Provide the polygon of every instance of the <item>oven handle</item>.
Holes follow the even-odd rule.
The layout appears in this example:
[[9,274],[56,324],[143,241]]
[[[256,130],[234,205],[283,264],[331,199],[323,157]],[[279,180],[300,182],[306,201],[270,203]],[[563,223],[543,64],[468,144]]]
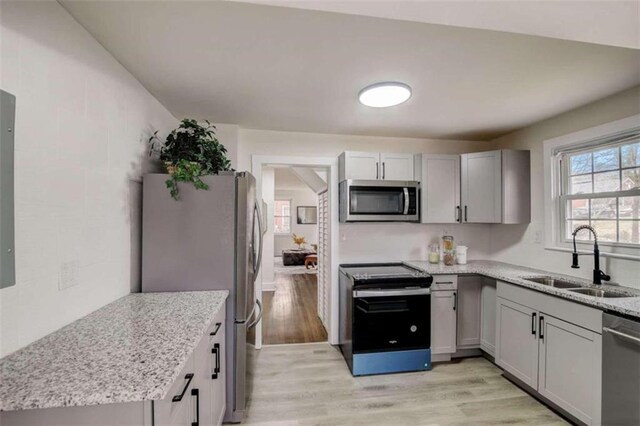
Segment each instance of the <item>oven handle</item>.
[[353,291],[353,298],[378,297],[409,296],[426,295],[430,295],[430,289],[426,288],[424,289],[396,290],[357,290]]
[[404,196],[404,208],[403,215],[407,215],[408,214],[409,206],[409,191],[407,187],[405,187],[403,188]]

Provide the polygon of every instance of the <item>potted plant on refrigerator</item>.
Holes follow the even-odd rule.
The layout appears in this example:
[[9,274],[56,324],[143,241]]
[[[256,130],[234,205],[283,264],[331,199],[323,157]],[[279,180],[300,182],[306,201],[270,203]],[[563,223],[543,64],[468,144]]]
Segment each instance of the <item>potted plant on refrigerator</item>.
[[181,122],[179,127],[170,132],[165,141],[161,142],[157,135],[159,131],[155,131],[149,139],[150,149],[150,155],[157,154],[160,160],[163,161],[170,176],[166,183],[171,195],[175,200],[179,199],[178,182],[192,182],[196,189],[208,189],[208,185],[202,181],[201,176],[217,174],[222,171],[228,171],[233,170],[227,155],[227,150],[216,138],[214,125],[205,120],[205,125],[201,125],[197,120],[185,118]]

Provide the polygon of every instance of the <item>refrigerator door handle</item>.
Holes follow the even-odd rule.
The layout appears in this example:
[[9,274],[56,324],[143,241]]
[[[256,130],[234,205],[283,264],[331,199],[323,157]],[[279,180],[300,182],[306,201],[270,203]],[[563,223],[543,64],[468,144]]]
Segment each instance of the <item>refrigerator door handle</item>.
[[254,281],[255,281],[260,270],[262,261],[263,243],[263,230],[262,215],[260,207],[259,208],[258,200],[256,200],[255,206],[254,210],[257,217],[257,220],[259,232],[259,238],[257,259],[254,272]]
[[254,322],[251,323],[248,327],[248,329],[250,329],[257,325],[260,321],[262,317],[263,313],[262,305],[260,301],[256,299],[256,302],[259,308],[259,312],[257,317]]

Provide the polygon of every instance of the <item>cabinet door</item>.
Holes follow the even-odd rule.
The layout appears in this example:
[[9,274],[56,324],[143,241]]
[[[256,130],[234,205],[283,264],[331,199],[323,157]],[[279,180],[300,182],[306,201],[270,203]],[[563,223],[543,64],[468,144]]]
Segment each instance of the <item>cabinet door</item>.
[[469,154],[462,154],[461,159],[461,191],[464,222],[475,223],[500,223],[502,219],[502,180],[501,151],[491,151]]
[[543,396],[567,411],[581,421],[587,424],[600,424],[601,390],[601,354],[602,344],[601,335],[540,312],[541,333],[539,333],[539,371],[538,392]]
[[471,276],[458,276],[457,309],[457,345],[458,349],[480,348],[480,317],[481,305],[480,301],[482,277],[473,275]]
[[455,291],[434,291],[431,295],[431,348],[432,354],[447,354],[456,352],[456,306]]
[[195,372],[194,385],[199,391],[199,413],[200,425],[216,425],[221,424],[225,409],[225,383],[224,362],[225,311],[224,308],[219,311],[194,352],[194,364]]
[[362,152],[346,151],[344,157],[344,179],[364,180],[371,179],[381,179],[380,168],[380,156],[378,152]]
[[225,318],[225,311],[224,309],[219,312],[214,321],[215,324],[221,324],[220,328],[212,335],[210,332],[210,342],[212,349],[212,369],[209,375],[211,386],[211,391],[212,397],[210,403],[210,409],[212,422],[213,426],[222,424],[226,409],[226,375]]
[[422,223],[455,223],[461,221],[460,198],[460,155],[432,155],[422,154],[422,161],[421,192]]
[[496,351],[495,360],[497,365],[532,388],[537,390],[538,372],[538,362],[537,311],[525,306],[497,297],[496,326]]
[[488,278],[482,277],[481,304],[481,341],[480,343],[481,349],[495,357],[496,308],[496,281]]
[[195,405],[196,396],[191,393],[195,388],[194,355],[192,355],[179,375],[176,381],[170,389],[165,399],[158,401],[154,401],[153,408],[154,406],[154,425],[171,426],[183,426],[190,425],[196,420]]
[[414,154],[409,154],[380,153],[381,171],[380,179],[389,180],[396,180],[411,181],[415,179],[414,174]]

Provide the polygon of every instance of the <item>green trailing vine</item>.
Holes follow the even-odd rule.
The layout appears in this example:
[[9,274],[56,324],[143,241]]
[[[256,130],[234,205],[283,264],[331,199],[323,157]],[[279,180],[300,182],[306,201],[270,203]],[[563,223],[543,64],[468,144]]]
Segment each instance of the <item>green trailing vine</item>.
[[232,170],[230,161],[227,156],[227,150],[218,140],[215,135],[216,126],[205,120],[206,125],[202,125],[193,119],[183,119],[178,128],[169,133],[163,144],[157,136],[158,130],[149,138],[150,154],[158,153],[159,159],[165,163],[171,177],[165,183],[175,201],[179,199],[179,182],[188,182],[193,183],[196,189],[209,190],[208,185],[200,178],[203,176],[217,174],[222,171],[228,171]]

